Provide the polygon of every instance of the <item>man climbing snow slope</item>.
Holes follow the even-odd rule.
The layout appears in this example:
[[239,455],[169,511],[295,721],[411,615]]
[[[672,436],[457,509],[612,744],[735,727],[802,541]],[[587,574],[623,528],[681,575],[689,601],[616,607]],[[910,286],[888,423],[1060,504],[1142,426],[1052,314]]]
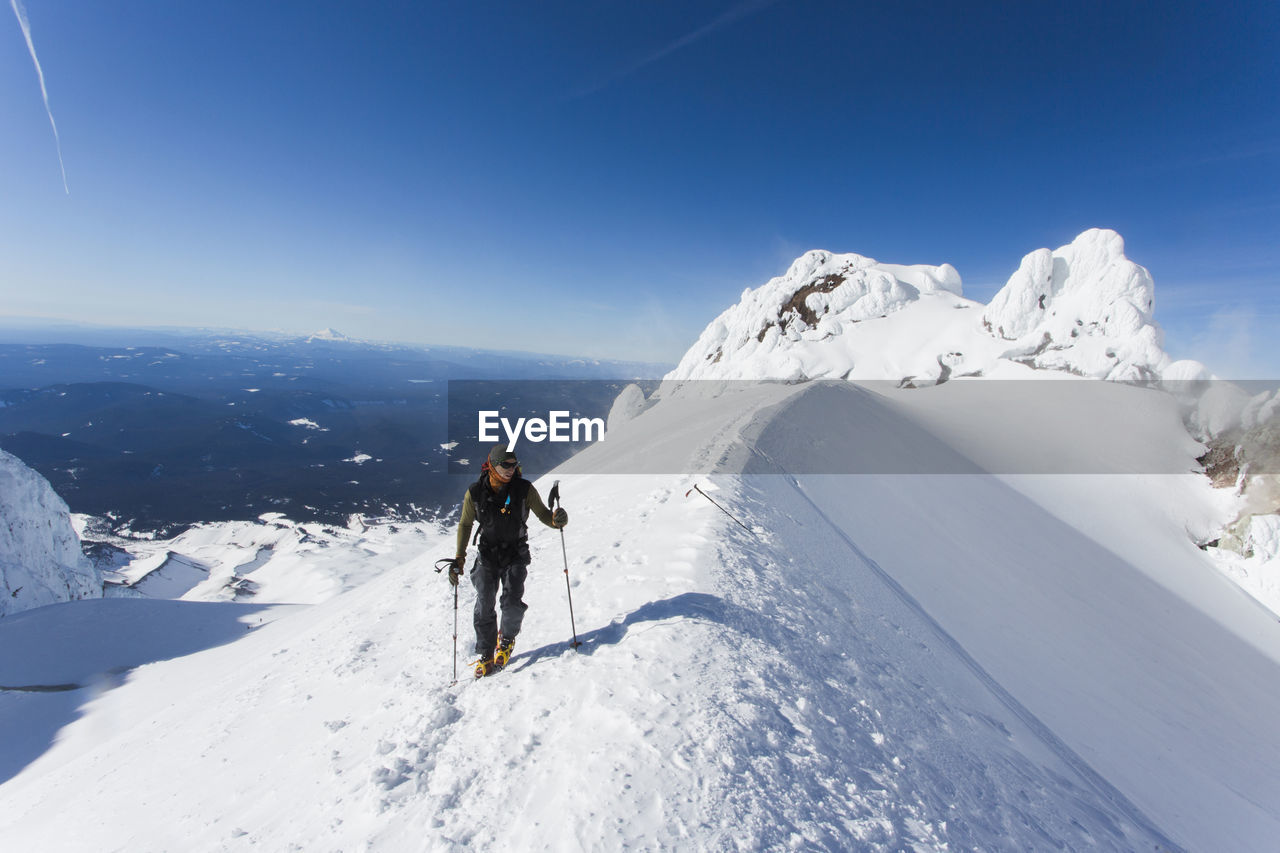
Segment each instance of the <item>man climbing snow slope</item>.
[[[528,542],[527,517],[531,510],[547,527],[562,528],[567,524],[567,512],[560,506],[553,513],[546,506],[534,485],[523,477],[515,454],[500,444],[492,448],[477,480],[465,493],[457,537],[457,554],[449,570],[449,581],[456,586],[465,566],[467,545],[474,523],[479,523],[478,556],[470,572],[476,595],[473,616],[478,658],[475,664],[475,676],[479,678],[500,670],[510,659],[527,607],[522,599],[530,561]],[[500,631],[495,606],[501,584],[501,624]]]

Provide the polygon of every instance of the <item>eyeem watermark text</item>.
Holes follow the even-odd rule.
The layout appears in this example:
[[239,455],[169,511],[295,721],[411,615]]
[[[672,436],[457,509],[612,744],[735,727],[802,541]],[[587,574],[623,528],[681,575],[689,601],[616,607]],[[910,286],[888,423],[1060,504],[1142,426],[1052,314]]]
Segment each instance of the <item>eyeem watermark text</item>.
[[605,437],[605,421],[601,418],[570,417],[570,411],[550,411],[547,419],[537,418],[517,418],[513,424],[508,418],[501,417],[498,410],[480,410],[478,414],[478,437],[481,442],[496,442],[502,440],[498,427],[505,433],[508,450],[514,451],[520,437],[534,443],[545,441],[560,443],[587,441],[603,441]]

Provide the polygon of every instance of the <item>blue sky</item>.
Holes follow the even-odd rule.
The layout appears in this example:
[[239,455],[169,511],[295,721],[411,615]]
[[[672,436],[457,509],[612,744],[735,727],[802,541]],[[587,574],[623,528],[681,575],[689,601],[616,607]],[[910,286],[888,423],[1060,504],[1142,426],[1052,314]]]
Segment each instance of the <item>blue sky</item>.
[[810,248],[857,252],[891,263],[953,263],[971,297],[987,301],[1029,250],[1063,245],[1088,227],[1112,227],[1126,238],[1128,256],[1152,270],[1167,349],[1230,375],[1280,377],[1280,3],[882,3],[761,1],[328,3],[27,0],[25,9],[61,142],[68,194],[35,69],[13,10],[0,17],[0,314],[46,316],[117,324],[202,325],[307,331],[329,326],[366,338],[675,361],[715,315]]

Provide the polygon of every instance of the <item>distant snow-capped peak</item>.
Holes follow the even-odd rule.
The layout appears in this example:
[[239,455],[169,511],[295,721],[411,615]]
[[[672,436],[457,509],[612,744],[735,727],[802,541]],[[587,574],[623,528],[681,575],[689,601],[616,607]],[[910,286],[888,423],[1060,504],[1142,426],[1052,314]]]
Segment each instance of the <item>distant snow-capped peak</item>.
[[343,342],[350,342],[352,339],[339,331],[332,328],[325,328],[308,336],[307,342],[320,341]]
[[[1162,333],[1153,320],[1154,286],[1148,271],[1125,257],[1123,239],[1113,231],[1092,228],[1056,251],[1041,249],[1028,254],[1003,289],[985,306],[964,298],[960,274],[951,266],[885,264],[860,255],[809,251],[796,260],[785,274],[743,294],[741,300],[710,323],[668,379],[779,379],[793,381],[824,378],[892,379],[898,381],[942,381],[953,375],[1024,377],[1031,370],[1050,370],[1108,379],[1160,378],[1172,362],[1162,350]],[[1178,375],[1201,371],[1181,363]]]

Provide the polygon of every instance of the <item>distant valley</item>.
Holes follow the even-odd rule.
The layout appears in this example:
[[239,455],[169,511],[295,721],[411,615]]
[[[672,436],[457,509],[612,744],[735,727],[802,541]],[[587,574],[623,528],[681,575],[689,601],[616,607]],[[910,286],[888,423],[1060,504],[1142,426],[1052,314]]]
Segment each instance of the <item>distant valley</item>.
[[[449,475],[449,454],[476,453],[474,411],[448,413],[448,380],[490,380],[495,407],[534,412],[567,406],[578,416],[603,417],[627,380],[660,376],[665,366],[447,348],[422,348],[351,341],[333,333],[308,338],[266,337],[221,332],[179,333],[90,329],[51,344],[52,331],[0,329],[0,445],[45,476],[74,511],[107,518],[114,529],[170,535],[197,521],[252,519],[265,512],[280,512],[299,520],[340,521],[352,514],[417,518],[452,512],[473,472],[457,464]],[[573,452],[572,447],[547,443],[519,448],[530,472],[557,464]]]

